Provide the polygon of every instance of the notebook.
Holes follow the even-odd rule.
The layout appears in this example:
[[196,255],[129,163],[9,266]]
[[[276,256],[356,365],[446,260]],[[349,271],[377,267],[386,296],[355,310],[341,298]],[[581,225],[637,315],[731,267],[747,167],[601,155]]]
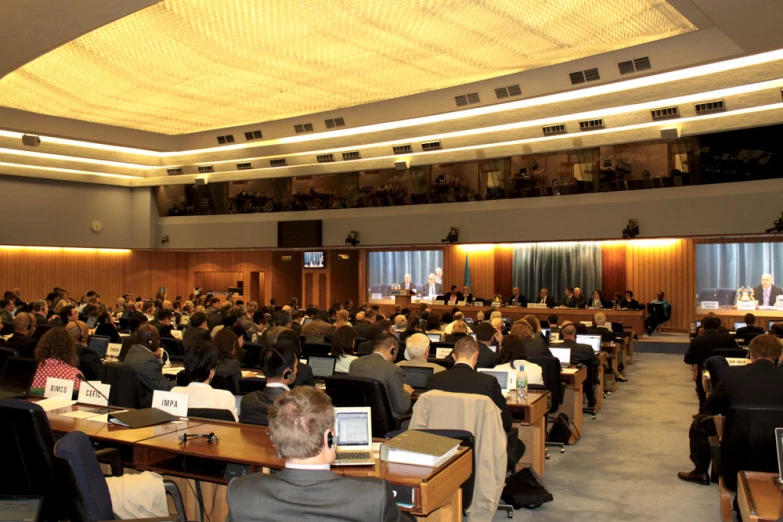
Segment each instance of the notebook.
[[433,374],[434,368],[430,367],[400,366],[404,375],[404,383],[409,385],[416,390],[426,390],[430,378]]
[[440,348],[436,348],[436,350],[435,355],[436,359],[444,359],[448,358],[453,350],[453,348],[447,347],[444,347]]
[[91,336],[87,348],[94,352],[98,354],[101,359],[105,358],[110,341],[110,337],[98,336]]
[[38,364],[38,360],[11,356],[7,358],[4,367],[0,376],[0,399],[25,398],[28,394],[37,370]]
[[307,363],[313,372],[313,376],[317,379],[324,379],[333,375],[336,364],[336,357],[332,356],[312,355],[308,359]]
[[601,335],[586,335],[582,334],[576,336],[576,342],[579,344],[586,344],[591,346],[596,354],[600,353],[601,341]]
[[552,355],[560,360],[561,367],[566,368],[570,367],[571,348],[554,348],[550,347],[550,351]]
[[488,374],[497,379],[504,397],[507,397],[510,389],[515,388],[516,384],[515,382],[516,372],[511,372],[503,370],[499,370],[480,368],[476,370],[479,372]]
[[337,458],[334,465],[345,466],[375,465],[375,460],[372,453],[371,407],[336,407],[335,412],[335,432]]

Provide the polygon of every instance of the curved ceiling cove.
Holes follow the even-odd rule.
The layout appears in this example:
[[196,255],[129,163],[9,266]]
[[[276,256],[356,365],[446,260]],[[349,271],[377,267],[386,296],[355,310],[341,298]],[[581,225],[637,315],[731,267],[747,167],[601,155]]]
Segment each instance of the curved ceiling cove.
[[469,83],[612,51],[682,34],[697,29],[664,0],[447,0],[431,1],[409,0],[165,0],[84,35],[32,61],[0,79],[0,106],[54,116],[169,134],[181,134],[293,117],[358,105]]

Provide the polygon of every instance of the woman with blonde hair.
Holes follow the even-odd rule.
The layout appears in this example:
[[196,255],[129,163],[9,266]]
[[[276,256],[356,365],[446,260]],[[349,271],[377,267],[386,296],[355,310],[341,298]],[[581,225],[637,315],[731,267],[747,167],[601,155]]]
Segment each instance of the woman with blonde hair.
[[334,325],[335,329],[345,326],[351,326],[349,319],[349,312],[343,309],[336,312],[335,318],[336,318]]
[[540,324],[534,316],[528,316],[514,322],[511,329],[511,334],[520,337],[524,346],[526,356],[532,356],[536,357],[545,356],[552,356],[551,352],[546,342],[541,335],[535,333],[535,330],[526,317],[533,317],[538,325],[538,330],[540,333]]

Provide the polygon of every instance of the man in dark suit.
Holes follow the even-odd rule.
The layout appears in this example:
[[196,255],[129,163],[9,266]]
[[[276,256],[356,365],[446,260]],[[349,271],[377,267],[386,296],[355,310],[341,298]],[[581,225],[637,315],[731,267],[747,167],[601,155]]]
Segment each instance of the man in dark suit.
[[168,391],[176,385],[176,381],[170,381],[163,375],[162,370],[163,363],[162,359],[163,351],[160,346],[160,338],[156,328],[148,324],[144,324],[138,328],[136,335],[138,342],[129,349],[124,361],[135,369],[143,386],[150,390]]
[[211,337],[208,328],[207,318],[205,312],[196,312],[191,317],[189,327],[184,332],[182,338],[182,344],[185,350],[187,350],[196,343],[202,341],[211,341]]
[[353,361],[349,368],[349,375],[374,379],[380,381],[384,386],[393,413],[397,418],[406,414],[410,408],[413,388],[404,382],[404,376],[401,368],[394,364],[398,348],[396,338],[392,335],[387,335],[374,341],[374,350],[372,354],[361,357]]
[[296,310],[291,315],[292,320],[291,323],[291,329],[301,336],[301,333],[303,328],[302,321],[305,313],[300,310]]
[[576,301],[576,308],[586,308],[587,304],[587,299],[582,293],[580,287],[574,287],[574,297]]
[[148,323],[157,329],[161,338],[175,338],[170,332],[173,330],[172,321],[173,312],[168,309],[160,308],[156,314],[156,319]]
[[[602,312],[597,312],[594,317],[595,327],[588,329],[588,333],[592,335],[601,335],[601,343],[613,343],[615,340],[615,335],[610,326],[607,326],[606,321],[606,315]],[[614,377],[617,382],[627,382],[627,380],[620,372],[616,366],[618,364],[610,364]],[[601,349],[607,353],[608,357],[615,358],[617,357],[616,348],[608,349]]]
[[719,333],[718,330],[721,326],[721,319],[715,316],[707,316],[702,323],[702,327],[705,333],[693,339],[684,357],[684,362],[690,365],[694,365],[694,377],[696,381],[696,390],[699,401],[699,412],[703,413],[704,404],[706,399],[706,394],[703,388],[702,380],[701,376],[706,359],[713,355],[714,350],[720,348],[738,348],[733,337],[727,333]]
[[764,329],[755,325],[756,319],[753,313],[749,313],[744,316],[746,327],[742,327],[736,330],[735,335],[736,339],[743,339],[757,335],[763,334],[765,333]]
[[771,307],[775,305],[778,296],[783,296],[783,288],[780,287],[773,284],[773,278],[771,274],[767,273],[762,275],[760,285],[753,288],[754,294],[754,299],[758,302],[760,307],[767,306]]
[[263,369],[267,382],[265,388],[261,391],[255,391],[242,397],[241,406],[240,422],[253,424],[268,425],[268,411],[277,397],[290,390],[290,386],[296,381],[298,361],[297,352],[290,347],[268,349],[264,352],[262,361]]
[[480,368],[493,368],[500,363],[500,355],[488,347],[492,345],[494,339],[499,345],[502,340],[502,335],[489,322],[483,322],[475,326],[476,339],[478,343],[479,355],[475,367]]
[[300,335],[306,337],[312,336],[331,337],[335,329],[333,325],[329,321],[327,310],[315,310],[315,317],[309,322],[302,327]]
[[565,290],[565,298],[561,305],[561,306],[569,308],[576,308],[577,303],[576,299],[574,295],[574,289],[568,285]]
[[401,288],[405,290],[410,290],[414,294],[416,294],[416,286],[411,280],[411,274],[407,273],[405,274],[404,275],[404,279]]
[[[363,342],[359,343],[356,350],[358,355],[364,355],[371,354],[374,350],[375,341],[379,339],[383,338],[391,333],[386,321],[377,321],[373,326],[373,333],[371,339]],[[402,354],[398,352],[398,360]]]
[[18,351],[21,357],[30,358],[35,358],[35,349],[38,342],[32,338],[36,328],[37,323],[33,314],[22,312],[18,312],[13,320],[14,333],[7,341],[4,347]]
[[527,307],[528,303],[527,297],[520,293],[519,287],[514,287],[512,290],[512,294],[506,302],[506,306],[512,306]]
[[362,317],[361,312],[357,314],[356,322],[354,329],[357,335],[357,339],[362,339],[366,340],[373,339],[373,327],[376,320],[376,316],[375,311],[367,308]]
[[48,305],[46,300],[38,300],[33,303],[32,309],[35,316],[36,322],[39,325],[46,325],[48,321],[46,317],[48,313]]
[[690,457],[696,467],[691,472],[678,472],[678,477],[682,480],[710,486],[710,481],[707,473],[711,459],[708,438],[717,434],[713,415],[725,415],[732,406],[746,404],[765,406],[783,406],[783,369],[775,365],[781,354],[781,345],[775,336],[766,334],[755,337],[750,344],[750,355],[751,363],[745,366],[729,367],[718,385],[711,393],[704,406],[704,413],[694,417],[689,434],[690,444]]
[[554,308],[556,305],[555,299],[551,296],[550,296],[547,288],[542,288],[539,294],[538,303],[545,304],[549,308]]
[[269,435],[280,456],[286,460],[285,468],[274,475],[254,473],[231,481],[226,492],[230,511],[229,522],[258,522],[270,520],[295,520],[305,522],[315,522],[325,520],[341,520],[351,522],[396,522],[413,519],[399,511],[390,485],[385,480],[373,477],[345,477],[331,471],[330,466],[336,459],[336,444],[339,436],[335,432],[335,418],[334,409],[328,396],[320,389],[305,387],[286,392],[277,398],[269,410]]
[[442,294],[443,290],[442,284],[436,282],[436,277],[434,273],[430,273],[428,277],[428,282],[424,286],[423,293],[423,297],[434,298]]
[[571,349],[571,364],[584,364],[588,370],[588,376],[583,385],[585,394],[588,401],[588,407],[593,408],[596,402],[595,391],[595,386],[600,368],[600,361],[590,345],[582,344],[577,343],[575,339],[577,332],[576,326],[572,323],[568,323],[560,328],[560,336],[563,341],[561,347]]

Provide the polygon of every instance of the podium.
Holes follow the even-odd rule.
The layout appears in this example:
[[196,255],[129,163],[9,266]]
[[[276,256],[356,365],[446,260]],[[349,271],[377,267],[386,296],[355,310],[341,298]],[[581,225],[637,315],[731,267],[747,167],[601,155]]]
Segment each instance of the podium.
[[392,289],[390,292],[395,300],[395,305],[400,305],[402,309],[410,308],[413,294],[412,290],[398,289]]

